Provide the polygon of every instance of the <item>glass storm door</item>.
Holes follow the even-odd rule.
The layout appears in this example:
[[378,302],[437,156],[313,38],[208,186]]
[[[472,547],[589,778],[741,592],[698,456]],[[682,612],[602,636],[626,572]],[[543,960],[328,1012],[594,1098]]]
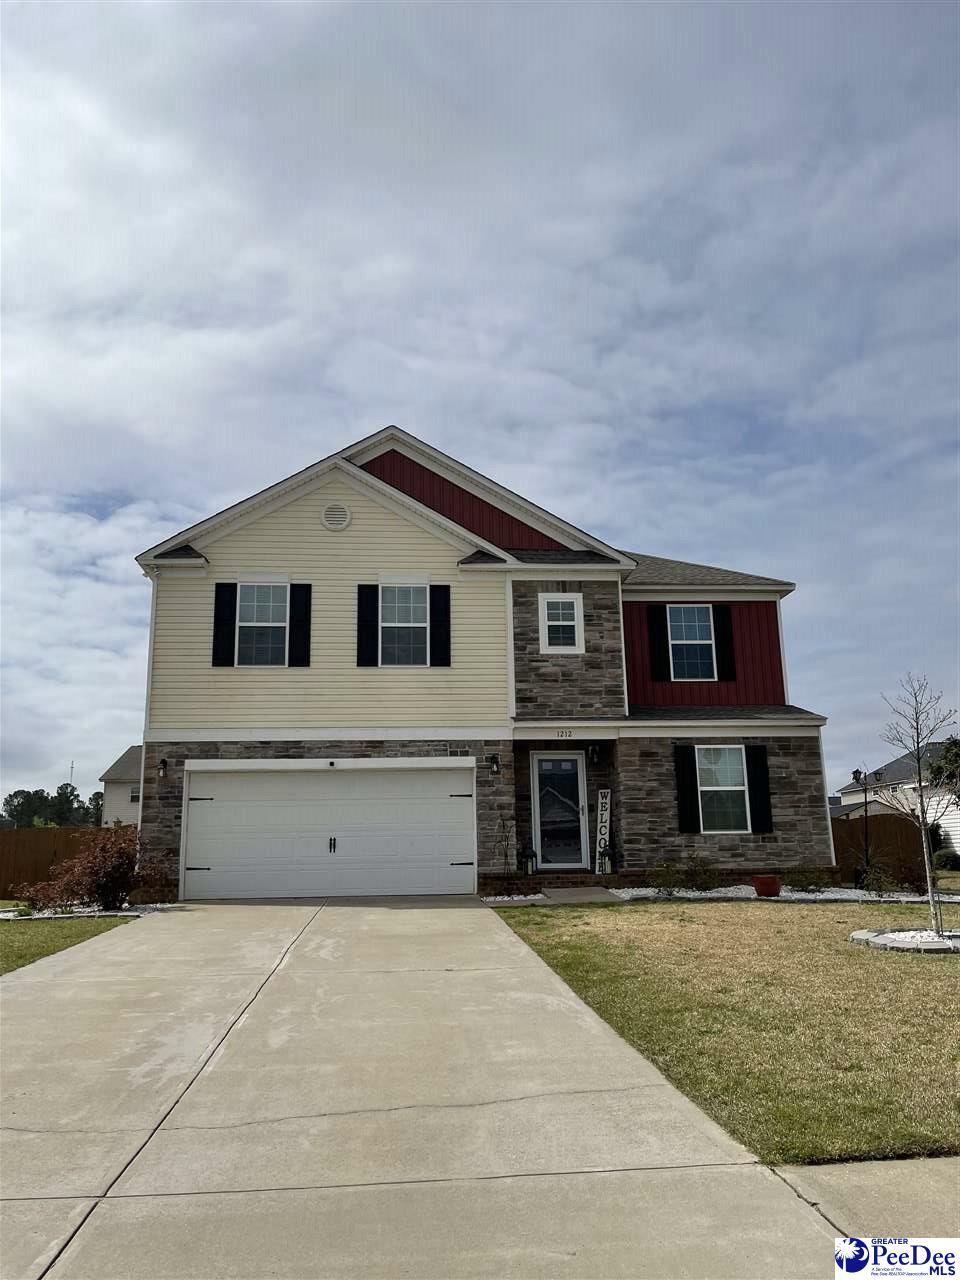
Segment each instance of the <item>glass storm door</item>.
[[581,867],[589,865],[586,825],[583,753],[544,752],[532,754],[534,840],[540,867]]

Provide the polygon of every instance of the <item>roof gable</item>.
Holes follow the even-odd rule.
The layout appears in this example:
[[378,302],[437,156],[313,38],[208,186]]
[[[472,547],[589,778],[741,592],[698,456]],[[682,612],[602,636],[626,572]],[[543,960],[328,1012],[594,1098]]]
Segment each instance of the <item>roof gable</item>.
[[[882,789],[889,785],[915,782],[915,762],[912,753],[906,753],[869,772],[866,777],[866,784],[869,789],[876,787]],[[922,764],[925,770],[937,762],[946,744],[945,742],[934,742],[927,745],[924,749],[922,757]],[[851,781],[838,789],[840,794],[863,792],[863,784]]]
[[140,745],[136,744],[130,746],[98,779],[103,782],[116,782],[139,781],[141,774],[141,759],[142,749]]
[[412,457],[393,447],[360,464],[362,469],[499,547],[506,549],[566,550],[561,542],[428,467]]

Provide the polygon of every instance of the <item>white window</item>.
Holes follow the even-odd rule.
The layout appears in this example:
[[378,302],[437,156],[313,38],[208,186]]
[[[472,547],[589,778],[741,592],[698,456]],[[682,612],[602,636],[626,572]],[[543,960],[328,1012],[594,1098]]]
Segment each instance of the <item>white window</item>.
[[429,666],[429,591],[427,585],[380,585],[380,666]]
[[582,594],[543,594],[539,594],[539,628],[541,653],[584,653],[583,611]]
[[140,788],[139,783],[131,785],[129,793],[129,799],[130,803],[139,803],[140,797]]
[[716,681],[716,673],[712,605],[668,605],[668,621],[671,679],[675,681]]
[[238,592],[236,664],[256,666],[285,666],[287,662],[288,609],[288,584],[261,584],[239,584]]
[[750,831],[749,809],[744,750],[741,746],[697,746],[696,752],[701,825],[701,831],[705,833],[737,833]]

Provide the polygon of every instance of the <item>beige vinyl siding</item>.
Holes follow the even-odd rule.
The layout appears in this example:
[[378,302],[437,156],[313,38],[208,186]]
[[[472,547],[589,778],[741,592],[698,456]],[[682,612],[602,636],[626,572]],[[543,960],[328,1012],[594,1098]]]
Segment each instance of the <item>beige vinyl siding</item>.
[[125,825],[136,825],[139,820],[139,801],[130,801],[131,788],[135,787],[139,788],[139,782],[129,781],[125,782],[104,782],[104,797],[102,819],[102,826],[111,826],[118,821]]
[[[470,548],[459,548],[428,531],[339,476],[286,505],[214,541],[196,543],[211,562],[206,574],[163,569],[158,580],[149,720],[149,729],[216,728],[497,726],[507,722],[506,619],[504,585],[499,575],[462,573],[456,563]],[[211,658],[215,582],[236,581],[253,574],[289,574],[290,581],[312,583],[311,667],[307,668],[212,667]],[[357,584],[377,582],[380,574],[428,574],[431,582],[451,585],[451,668],[358,668],[356,664]],[[349,528],[328,533],[320,522],[323,509],[331,500],[345,503],[353,514]]]

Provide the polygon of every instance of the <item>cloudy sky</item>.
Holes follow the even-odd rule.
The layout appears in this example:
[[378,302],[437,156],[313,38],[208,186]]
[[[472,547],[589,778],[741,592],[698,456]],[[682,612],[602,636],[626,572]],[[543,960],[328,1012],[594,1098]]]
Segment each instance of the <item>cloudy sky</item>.
[[791,700],[831,717],[825,740],[830,784],[846,781],[851,764],[884,760],[881,697],[909,667],[926,672],[957,706],[958,378],[958,7],[950,3],[687,4],[56,3],[4,5],[4,788],[56,785],[74,761],[84,795],[107,764],[141,733],[149,589],[131,557],[181,527],[392,421],[614,543],[633,549],[788,577],[800,586],[784,605]]

